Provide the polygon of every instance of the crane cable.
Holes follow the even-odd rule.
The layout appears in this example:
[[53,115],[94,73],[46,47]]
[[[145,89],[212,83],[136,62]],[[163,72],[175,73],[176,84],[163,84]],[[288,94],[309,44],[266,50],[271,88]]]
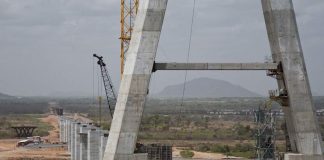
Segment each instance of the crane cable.
[[[189,62],[191,48],[192,36],[193,28],[194,20],[195,12],[196,0],[193,0],[193,6],[192,11],[191,24],[189,36],[189,41],[187,55],[186,60],[187,66]],[[184,101],[184,97],[185,93],[187,80],[188,70],[185,70],[184,84],[183,86],[182,95],[181,102],[181,106],[183,106]]]

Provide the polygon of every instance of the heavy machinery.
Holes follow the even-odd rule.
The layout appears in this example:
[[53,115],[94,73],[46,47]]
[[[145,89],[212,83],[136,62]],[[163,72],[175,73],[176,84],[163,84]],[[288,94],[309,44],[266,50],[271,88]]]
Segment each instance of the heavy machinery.
[[[93,58],[94,57],[98,59],[97,63],[100,67],[101,74],[104,86],[106,97],[107,102],[109,109],[111,117],[113,117],[113,115],[117,99],[117,98],[114,87],[112,83],[112,81],[108,73],[108,71],[106,67],[106,65],[103,60],[103,57],[95,54],[93,54]],[[99,103],[101,103],[101,97],[99,97]],[[99,112],[101,112],[100,110]],[[101,113],[99,114],[101,115]],[[101,116],[100,117],[101,120]]]

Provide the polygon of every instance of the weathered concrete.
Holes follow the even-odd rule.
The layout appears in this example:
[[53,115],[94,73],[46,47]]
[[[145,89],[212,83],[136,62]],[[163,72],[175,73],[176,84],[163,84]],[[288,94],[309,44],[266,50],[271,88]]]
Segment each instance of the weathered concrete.
[[155,63],[154,66],[154,70],[275,70],[279,67],[277,63]]
[[76,130],[75,132],[76,126],[78,122],[72,122],[71,125],[71,130],[70,137],[71,135],[70,139],[71,138],[70,142],[71,144],[70,143],[71,147],[71,152],[70,150],[71,156],[71,160],[76,160],[75,153],[75,136],[76,138],[75,134]]
[[286,153],[284,156],[284,160],[323,160],[323,158],[324,160],[323,155],[306,155],[300,154],[290,153]]
[[124,155],[126,154],[122,155],[117,155],[116,159],[121,160],[147,160],[148,158],[148,154],[146,153],[137,153],[139,154],[134,154]]
[[104,154],[108,139],[109,131],[105,130],[104,130],[101,135],[100,138],[100,157],[101,155],[100,160],[104,159],[103,158]]
[[88,159],[87,155],[88,151],[87,153],[88,147],[88,131],[91,130],[92,126],[87,124],[83,124],[80,129],[80,160],[86,160]]
[[284,107],[284,109],[288,132],[293,151],[307,155],[322,155],[323,151],[320,132],[319,131],[318,123],[316,117],[308,78],[298,31],[292,0],[262,0],[262,5],[268,34],[272,53],[272,56],[275,63],[281,63],[283,75],[278,80],[278,85],[279,89],[287,89],[289,100],[288,106]]
[[74,160],[80,160],[80,131],[81,123],[76,123],[75,126],[74,140],[73,144],[74,142]]
[[[278,77],[278,84],[279,90],[286,90],[288,94],[288,101],[284,107],[285,116],[290,139],[293,151],[312,157],[323,154],[321,138],[317,121],[314,110],[311,93],[298,32],[292,0],[262,0],[262,3],[274,64],[278,64],[282,72]],[[113,160],[117,159],[121,160],[136,159],[133,153],[144,106],[145,100],[148,90],[151,74],[153,67],[164,16],[165,11],[167,4],[167,0],[142,0],[140,4],[131,41],[130,47],[127,54],[125,68],[120,87],[117,103],[105,153],[104,160]],[[189,66],[192,69],[212,69],[216,70],[221,69],[233,70],[248,69],[267,69],[271,64],[266,66],[251,64],[244,66],[235,64],[219,65],[209,66],[205,64],[193,65],[181,65],[175,66],[164,64],[161,69],[188,69]]]
[[64,138],[65,135],[64,134],[65,130],[64,132],[65,128],[65,120],[63,116],[59,116],[59,127],[60,131],[59,134],[59,138],[60,142],[65,142],[65,136]]
[[102,133],[102,131],[97,129],[92,129],[88,131],[88,140],[87,145],[88,143],[88,150],[87,148],[88,154],[87,152],[88,160],[99,160],[101,159],[100,152],[100,142],[101,138],[100,136]]
[[139,9],[136,19],[129,50],[126,56],[126,61],[125,68],[121,82],[118,98],[110,132],[104,158],[104,160],[126,159],[126,157],[132,158],[128,155],[133,155],[140,123],[144,106],[145,99],[147,94],[152,70],[162,27],[164,16],[167,4],[167,0],[140,0]]
[[72,128],[74,121],[69,119],[68,121],[67,119],[67,125],[68,123],[67,128],[67,137],[66,135],[67,139],[68,146],[68,150],[71,154],[72,147],[72,143],[71,145],[72,139],[72,133],[71,135],[72,131]]

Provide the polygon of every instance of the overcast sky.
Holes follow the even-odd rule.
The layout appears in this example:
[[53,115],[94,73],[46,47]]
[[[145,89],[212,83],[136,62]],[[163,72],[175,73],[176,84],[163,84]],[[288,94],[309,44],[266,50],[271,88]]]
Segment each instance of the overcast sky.
[[[109,67],[115,86],[119,88],[119,52],[120,43],[118,38],[120,33],[119,14],[120,0],[0,0],[0,92],[14,95],[29,96],[45,96],[55,93],[76,93],[92,95],[93,89],[93,62],[92,53],[102,54]],[[265,58],[270,52],[262,11],[260,0],[197,0],[192,39],[191,62],[263,62]],[[309,76],[313,92],[324,96],[324,0],[293,0],[295,7],[300,35]],[[156,61],[185,62],[188,46],[191,15],[193,0],[169,0],[168,6],[158,51]],[[229,72],[219,71],[205,72],[188,72],[188,80],[200,77],[207,77],[224,80],[236,84],[263,95],[267,95],[267,90],[276,88],[275,80],[265,76],[265,72]],[[184,83],[184,71],[172,72],[159,72],[153,75],[150,89],[151,93],[158,92],[166,86],[171,84]],[[95,71],[97,75],[97,65]]]

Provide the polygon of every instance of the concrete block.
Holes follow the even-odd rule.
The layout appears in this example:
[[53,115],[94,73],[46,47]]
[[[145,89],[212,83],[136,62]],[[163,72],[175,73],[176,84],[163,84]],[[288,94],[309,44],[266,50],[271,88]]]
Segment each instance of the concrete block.
[[284,156],[284,160],[324,160],[324,159],[323,155],[307,155],[292,153],[286,153]]

